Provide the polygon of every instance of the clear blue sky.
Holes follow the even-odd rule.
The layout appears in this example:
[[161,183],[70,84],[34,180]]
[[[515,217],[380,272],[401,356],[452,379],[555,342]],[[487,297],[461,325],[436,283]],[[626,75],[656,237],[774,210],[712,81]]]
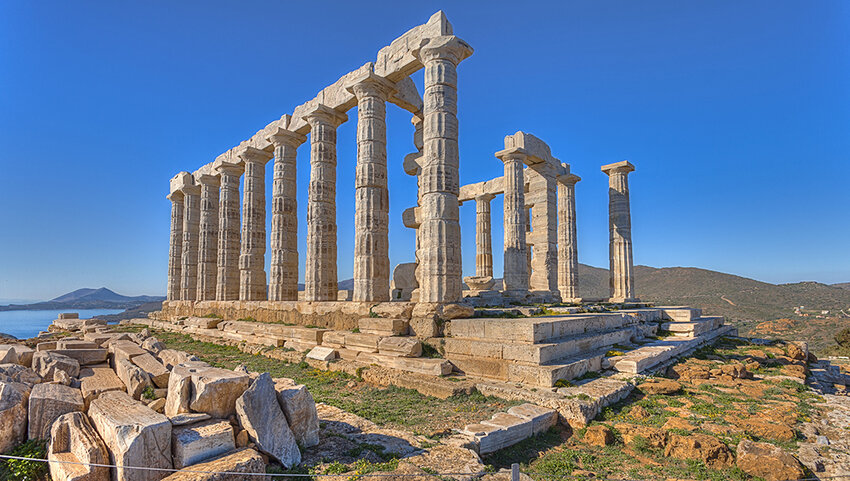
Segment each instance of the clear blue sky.
[[[170,204],[166,199],[169,178],[180,170],[194,170],[315,95],[317,91],[376,56],[377,50],[443,8],[458,35],[475,48],[475,54],[459,66],[459,110],[462,183],[498,177],[503,166],[492,154],[503,148],[503,137],[520,129],[540,137],[584,179],[577,186],[579,257],[584,264],[607,266],[607,180],[599,166],[628,158],[638,168],[631,178],[635,263],[656,266],[698,266],[773,282],[850,281],[850,195],[850,2],[842,0],[804,1],[712,1],[396,2],[324,2],[234,1],[56,1],[3,1],[0,10],[0,298],[44,299],[75,288],[107,286],[124,294],[164,294],[166,277]],[[412,260],[413,235],[401,222],[401,212],[415,202],[415,180],[402,172],[402,157],[413,150],[409,113],[388,106],[392,265]],[[351,277],[356,110],[339,130],[338,207],[340,280]],[[474,205],[462,206],[463,273],[474,271]],[[309,146],[299,148],[299,196],[302,269]],[[495,273],[501,275],[501,230],[494,231]],[[501,224],[501,201],[493,204],[495,226]]]

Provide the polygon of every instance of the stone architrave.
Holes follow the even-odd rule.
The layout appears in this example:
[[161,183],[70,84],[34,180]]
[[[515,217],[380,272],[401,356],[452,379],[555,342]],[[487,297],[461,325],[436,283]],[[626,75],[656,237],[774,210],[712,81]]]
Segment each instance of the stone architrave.
[[353,300],[366,302],[389,301],[390,268],[388,250],[388,240],[389,206],[387,180],[386,125],[386,101],[396,90],[393,83],[370,73],[354,80],[347,88],[358,99],[357,160],[355,182],[355,231]]
[[496,157],[503,161],[504,167],[504,290],[507,295],[519,297],[523,297],[528,294],[528,261],[526,239],[527,226],[524,187],[524,164],[527,154],[523,148],[511,148],[496,153]]
[[558,288],[563,302],[579,299],[578,282],[578,268],[577,245],[575,190],[575,184],[582,179],[574,173],[558,177]]
[[457,105],[457,64],[472,54],[472,48],[462,40],[452,35],[430,37],[413,53],[424,66],[423,125],[423,155],[421,160],[420,195],[421,222],[419,229],[419,302],[430,303],[456,302],[461,299],[462,289],[459,212],[459,161]]
[[298,299],[298,262],[297,237],[298,231],[296,161],[297,147],[306,141],[306,136],[279,128],[268,140],[274,145],[274,163],[272,205],[271,246],[271,260],[268,299],[274,301],[291,301]]
[[199,233],[197,291],[196,300],[200,301],[209,300],[215,300],[217,277],[217,260],[219,229],[219,195],[220,180],[219,176],[203,174],[197,179],[201,187]]
[[181,259],[181,300],[195,301],[197,293],[198,251],[200,212],[200,200],[201,188],[197,185],[184,185],[182,189],[184,196],[183,241]]
[[265,195],[265,165],[272,157],[271,153],[248,146],[240,152],[239,157],[243,160],[245,168],[243,190],[243,207],[241,249],[239,261],[240,281],[239,300],[246,301],[267,300],[267,284],[265,268],[266,234]]
[[311,164],[311,173],[308,191],[307,222],[307,245],[305,275],[305,301],[336,301],[338,296],[337,269],[336,185],[337,152],[336,154],[337,127],[347,120],[347,116],[321,103],[303,117],[310,124]]
[[179,300],[181,296],[182,245],[183,229],[184,203],[184,196],[182,192],[176,191],[166,197],[172,202],[170,236],[168,269],[167,300]]
[[476,212],[476,277],[493,277],[492,233],[491,220],[491,200],[496,196],[492,194],[483,194],[475,198]]
[[240,242],[240,214],[239,181],[244,169],[241,165],[222,162],[217,168],[220,178],[219,223],[217,274],[215,299],[220,301],[239,300],[240,278],[239,270]]
[[609,176],[609,228],[610,286],[611,302],[625,302],[637,300],[634,289],[634,272],[631,230],[630,205],[628,181],[628,174],[636,169],[627,161],[619,162],[602,166],[601,170]]

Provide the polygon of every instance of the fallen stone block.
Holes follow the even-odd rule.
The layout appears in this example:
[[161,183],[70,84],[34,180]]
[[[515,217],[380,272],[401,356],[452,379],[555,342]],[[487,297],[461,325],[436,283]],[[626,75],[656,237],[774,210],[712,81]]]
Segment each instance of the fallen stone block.
[[296,383],[292,379],[280,378],[274,380],[275,387],[278,402],[283,411],[289,426],[292,431],[299,446],[306,448],[319,444],[319,422],[315,402],[307,387]]
[[129,361],[133,359],[133,357],[149,353],[137,344],[131,341],[118,341],[109,343],[109,351],[113,356],[113,362],[117,363],[118,359],[125,359]]
[[56,348],[57,342],[55,341],[45,341],[47,342],[42,342],[37,344],[36,347],[36,352],[39,352],[43,351],[52,350]]
[[172,426],[168,418],[155,412],[140,402],[121,392],[106,392],[92,402],[89,411],[91,421],[110,452],[112,461],[117,467],[112,469],[112,480],[117,481],[157,481],[163,478],[163,472],[125,469],[125,466],[139,466],[169,469],[173,468],[171,456],[171,434]]
[[257,444],[259,450],[274,458],[287,468],[298,465],[301,461],[301,454],[283,411],[277,401],[277,396],[274,385],[269,373],[263,373],[239,398],[236,403],[237,417],[242,427],[248,431],[250,439]]
[[183,320],[185,326],[203,329],[215,329],[222,322],[222,318],[208,317],[189,317]]
[[82,395],[87,409],[91,402],[105,392],[112,391],[123,391],[127,388],[125,385],[112,369],[105,365],[100,366],[88,366],[80,369],[80,386]]
[[27,423],[28,401],[30,392],[29,388],[19,383],[5,382],[0,381],[0,453],[5,453],[27,440]]
[[48,379],[52,380],[54,377],[54,371],[58,369],[65,371],[70,377],[75,378],[79,376],[80,364],[78,360],[50,351],[39,351],[34,354],[32,364],[35,372],[44,379]]
[[187,412],[200,412],[209,414],[216,418],[227,418],[235,413],[235,407],[236,401],[248,387],[250,379],[248,375],[228,370],[212,367],[202,362],[190,362],[175,366],[170,375],[167,400],[165,411],[169,416]]
[[[163,479],[162,481],[243,481],[247,479],[261,481],[266,479],[262,476],[243,476],[243,474],[261,474],[266,472],[266,465],[261,454],[252,449],[245,448],[236,452],[224,455],[195,465],[188,469],[179,471]],[[241,473],[239,474],[217,474],[219,473]]]
[[169,349],[164,349],[157,354],[157,356],[162,363],[168,370],[172,370],[177,365],[189,362],[196,362],[200,361],[196,356],[180,351]]
[[184,413],[182,414],[178,414],[174,416],[169,418],[173,426],[180,426],[192,424],[204,421],[211,419],[211,416],[205,413]]
[[508,414],[524,419],[532,423],[532,434],[534,435],[543,432],[556,425],[558,420],[558,413],[553,409],[548,408],[529,403],[512,407],[508,410]]
[[411,337],[385,337],[380,340],[378,344],[379,353],[392,356],[413,358],[422,356],[422,347],[421,343],[418,339]]
[[504,447],[504,433],[501,428],[493,425],[488,425],[480,423],[467,425],[462,432],[462,433],[472,437],[476,442],[478,449],[478,453],[482,455],[497,451]]
[[152,388],[153,385],[148,375],[131,361],[124,358],[116,359],[116,373],[124,384],[127,392],[133,399],[137,400],[141,399],[142,393],[148,388]]
[[75,412],[83,412],[85,404],[79,389],[59,384],[52,384],[42,383],[34,386],[29,396],[28,413],[28,439],[49,439],[51,426],[56,419],[65,414]]
[[51,478],[57,481],[109,481],[110,475],[108,467],[98,467],[75,463],[100,464],[109,464],[109,455],[105,445],[85,414],[78,412],[61,415],[52,425],[48,450],[48,458],[51,462],[49,466]]
[[72,348],[74,349],[58,349],[47,352],[51,352],[69,357],[78,361],[80,365],[87,365],[100,364],[106,362],[108,353],[109,352],[105,349]]
[[316,346],[308,352],[309,353],[305,356],[309,359],[313,359],[321,361],[328,361],[336,359],[338,354],[336,350],[332,348],[324,346]]
[[70,340],[58,340],[55,350],[85,349],[98,349],[100,346],[95,343],[91,341],[85,340],[74,339]]
[[532,426],[532,422],[522,418],[506,413],[495,413],[490,420],[481,421],[481,424],[494,426],[500,428],[503,432],[501,434],[503,447],[510,446],[526,439],[533,435]]
[[42,378],[37,374],[32,369],[19,364],[0,364],[0,381],[5,382],[13,382],[26,384],[31,387],[33,385],[42,382]]
[[207,422],[172,428],[172,446],[174,469],[181,469],[229,452],[236,448],[233,428],[228,421],[209,421]]
[[167,388],[170,374],[163,364],[158,361],[152,354],[143,354],[133,358],[133,363],[144,371],[150,378],[154,385],[160,388]]
[[145,339],[141,346],[143,349],[147,350],[156,355],[166,348],[164,344],[154,337],[150,337]]

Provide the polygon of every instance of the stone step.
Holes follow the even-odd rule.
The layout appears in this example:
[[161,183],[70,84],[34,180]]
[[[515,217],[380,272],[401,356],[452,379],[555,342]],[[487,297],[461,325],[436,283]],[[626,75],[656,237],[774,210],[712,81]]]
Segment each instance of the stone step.
[[[445,359],[400,357],[376,353],[361,352],[357,352],[355,359],[357,362],[369,365],[374,364],[384,367],[410,372],[438,376],[442,376],[450,374],[453,368],[451,363]],[[344,349],[339,351],[342,358],[346,352],[351,353],[352,351]]]
[[409,328],[409,321],[405,319],[377,318],[361,318],[358,322],[358,327],[361,333],[373,334],[383,336],[403,336],[408,334]]
[[701,309],[683,306],[678,307],[660,307],[659,309],[663,312],[664,318],[677,322],[684,322],[691,321],[700,317],[701,317]]
[[669,322],[661,324],[661,329],[668,331],[679,337],[694,337],[709,332],[722,326],[724,319],[723,317],[701,317],[689,322]]
[[479,318],[457,319],[451,321],[449,331],[452,337],[459,338],[487,339],[493,341],[514,341],[534,343],[543,343],[555,341],[567,337],[621,328],[639,322],[636,318],[627,314],[613,313],[588,314],[539,317],[514,319],[494,318]]
[[468,339],[448,338],[444,339],[444,346],[447,357],[451,358],[457,354],[463,355],[523,362],[535,364],[543,364],[583,353],[597,350],[617,344],[628,344],[636,335],[636,330],[632,327],[623,328],[594,332],[561,338],[551,342],[534,344],[526,342],[502,342],[485,339]]
[[601,369],[602,362],[607,350],[599,350],[572,357],[560,359],[542,365],[497,359],[488,359],[472,355],[453,355],[449,359],[459,371],[467,375],[489,379],[519,383],[539,387],[552,387],[560,379],[571,379],[580,376],[589,371],[597,371]]
[[620,372],[635,374],[643,372],[653,367],[707,343],[723,335],[734,335],[737,329],[733,326],[724,326],[692,338],[686,338],[668,337],[640,347],[627,353],[623,356],[608,359],[613,368]]

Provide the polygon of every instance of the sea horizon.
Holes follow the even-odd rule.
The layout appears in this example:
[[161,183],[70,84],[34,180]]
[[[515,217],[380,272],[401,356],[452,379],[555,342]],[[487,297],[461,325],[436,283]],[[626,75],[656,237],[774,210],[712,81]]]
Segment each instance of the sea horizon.
[[0,333],[11,335],[19,339],[25,339],[35,337],[42,331],[46,331],[49,325],[56,319],[60,313],[70,312],[74,312],[78,313],[81,319],[85,319],[102,315],[116,314],[124,311],[124,309],[55,309],[51,310],[20,310],[0,311]]

